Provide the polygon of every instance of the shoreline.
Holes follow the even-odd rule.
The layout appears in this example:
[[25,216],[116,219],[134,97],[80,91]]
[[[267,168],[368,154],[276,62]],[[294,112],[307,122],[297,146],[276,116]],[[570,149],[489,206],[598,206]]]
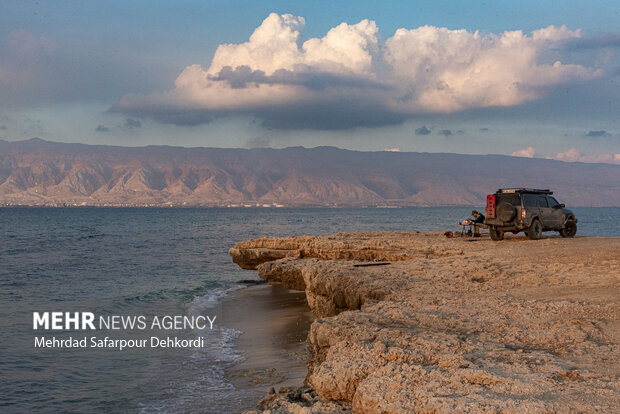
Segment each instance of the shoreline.
[[242,351],[245,360],[226,370],[225,377],[237,390],[242,390],[247,397],[248,406],[242,409],[252,409],[268,392],[270,388],[293,387],[301,386],[307,374],[307,356],[306,339],[314,317],[307,305],[305,293],[287,289],[280,285],[262,284],[237,290],[221,301],[221,325],[243,332],[234,342],[236,347]]
[[[318,318],[312,323],[308,337],[308,374],[305,386],[268,394],[252,412],[299,412],[316,413],[339,412],[387,413],[396,412],[565,412],[609,412],[620,400],[620,261],[617,256],[620,238],[581,237],[573,239],[547,237],[535,242],[519,236],[500,242],[482,239],[447,239],[438,233],[364,232],[329,235],[254,239],[238,243],[229,252],[235,263],[246,269],[258,269],[260,278],[305,292],[309,306]],[[355,267],[358,263],[390,265]]]

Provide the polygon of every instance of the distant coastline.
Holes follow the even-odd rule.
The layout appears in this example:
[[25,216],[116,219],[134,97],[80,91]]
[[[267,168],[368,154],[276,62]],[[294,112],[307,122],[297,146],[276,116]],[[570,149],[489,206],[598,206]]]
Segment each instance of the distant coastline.
[[[0,204],[0,208],[9,208],[13,207],[34,208],[40,207],[55,208],[210,208],[247,209],[277,209],[282,208],[286,209],[299,208],[316,209],[314,208],[325,209],[360,208],[367,209],[392,209],[411,208],[415,207],[422,208],[434,208],[471,207],[475,204],[453,205],[418,205],[414,206],[402,205],[387,206],[369,205],[302,205],[298,206],[292,205],[274,205],[252,204],[241,205],[235,204],[220,205],[216,204],[195,205],[173,204],[78,204],[58,203],[60,204],[31,204]],[[604,207],[616,207],[614,206],[601,206]]]
[[496,155],[473,155],[382,151],[374,152],[351,151],[333,147],[269,149],[188,148],[163,146],[123,147],[58,143],[34,139],[20,142],[0,141],[0,206],[195,207],[362,207],[385,208],[431,206],[484,205],[487,194],[506,186],[519,186],[551,188],[566,205],[595,207],[620,206],[620,165],[571,163],[554,160],[525,158]]

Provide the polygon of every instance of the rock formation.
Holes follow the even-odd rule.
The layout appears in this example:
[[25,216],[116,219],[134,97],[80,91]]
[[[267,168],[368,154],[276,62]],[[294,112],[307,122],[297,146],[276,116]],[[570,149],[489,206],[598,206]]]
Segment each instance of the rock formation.
[[[342,234],[332,236],[250,240],[238,243],[229,251],[234,261],[244,268],[257,268],[261,278],[295,289],[305,290],[309,306],[318,317],[312,325],[308,337],[309,360],[305,388],[269,394],[256,412],[287,413],[300,412],[353,412],[357,413],[454,412],[613,412],[620,404],[620,257],[620,239],[585,238],[565,239],[550,237],[536,242],[517,236],[498,243],[486,239],[446,238],[439,234],[382,232]],[[354,264],[390,261],[391,265],[358,267]]]

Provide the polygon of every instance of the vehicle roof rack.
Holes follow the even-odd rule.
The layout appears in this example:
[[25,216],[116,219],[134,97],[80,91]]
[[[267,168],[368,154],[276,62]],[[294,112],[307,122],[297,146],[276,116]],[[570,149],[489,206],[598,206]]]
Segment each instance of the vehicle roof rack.
[[528,193],[541,194],[545,194],[549,195],[554,193],[548,189],[543,189],[521,188],[506,188],[504,189],[499,189],[498,188],[497,193],[504,193],[502,194],[511,193]]

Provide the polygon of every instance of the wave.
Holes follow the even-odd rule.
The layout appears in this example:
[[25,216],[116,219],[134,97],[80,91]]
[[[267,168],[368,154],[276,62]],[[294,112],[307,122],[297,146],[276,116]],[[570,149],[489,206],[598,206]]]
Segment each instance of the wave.
[[205,294],[200,296],[196,296],[190,304],[188,311],[189,316],[197,316],[212,308],[216,307],[224,297],[237,290],[244,288],[244,286],[238,285],[229,285],[220,287],[210,290]]
[[[235,347],[235,340],[241,335],[241,331],[215,324],[213,330],[206,331],[196,330],[194,332],[205,339],[205,347],[196,349],[181,362],[182,367],[177,372],[179,376],[168,383],[165,395],[155,400],[138,403],[138,413],[145,414],[171,412],[193,412],[216,413],[239,412],[236,403],[239,391],[225,378],[225,370],[245,360],[242,351]],[[218,306],[224,298],[231,293],[245,287],[233,285],[224,286],[209,290],[206,294],[197,296],[189,303],[187,312],[189,316],[198,316],[206,314]]]

